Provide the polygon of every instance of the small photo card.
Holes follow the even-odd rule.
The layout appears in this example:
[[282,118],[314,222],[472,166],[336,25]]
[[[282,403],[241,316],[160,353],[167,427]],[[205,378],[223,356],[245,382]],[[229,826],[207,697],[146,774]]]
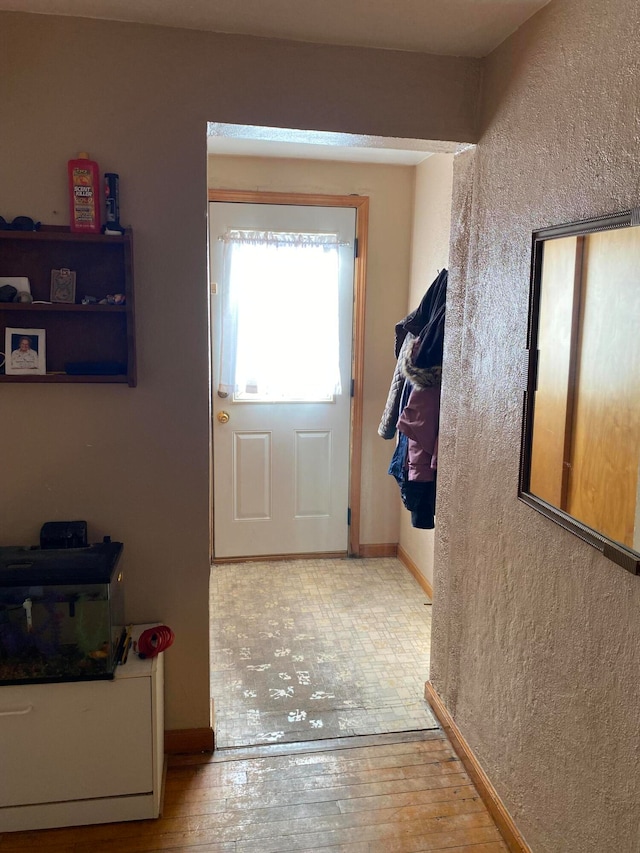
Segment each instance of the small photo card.
[[76,279],[76,272],[66,268],[51,271],[51,282],[50,301],[56,303],[75,303]]
[[31,329],[5,328],[5,352],[6,358],[5,369],[6,375],[37,375],[46,373],[45,329]]

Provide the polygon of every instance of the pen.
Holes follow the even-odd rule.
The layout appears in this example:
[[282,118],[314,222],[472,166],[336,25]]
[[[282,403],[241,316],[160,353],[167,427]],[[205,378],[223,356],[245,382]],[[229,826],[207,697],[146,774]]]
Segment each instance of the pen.
[[122,664],[125,664],[127,661],[129,650],[132,643],[132,639],[130,634],[128,634],[124,647],[122,659]]
[[119,654],[117,661],[120,665],[126,663],[128,653],[132,640],[132,625],[129,625],[122,629],[122,633],[119,645]]
[[125,643],[127,635],[127,628],[123,627],[120,634],[116,648],[115,657],[115,664],[117,665],[122,662],[122,657]]

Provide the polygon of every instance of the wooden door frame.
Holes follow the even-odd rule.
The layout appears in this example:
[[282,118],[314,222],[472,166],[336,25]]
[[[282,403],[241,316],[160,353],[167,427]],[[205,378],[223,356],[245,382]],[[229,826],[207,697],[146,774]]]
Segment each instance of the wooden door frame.
[[[359,246],[354,268],[354,301],[352,347],[352,368],[353,390],[351,407],[349,493],[350,521],[348,543],[349,556],[360,556],[360,525],[362,450],[365,310],[369,207],[369,197],[353,195],[333,195],[215,189],[208,189],[208,202],[217,202],[352,208],[356,210],[356,238]],[[210,501],[211,555],[214,560],[213,515],[213,421],[211,417],[211,437],[210,442],[211,468]]]

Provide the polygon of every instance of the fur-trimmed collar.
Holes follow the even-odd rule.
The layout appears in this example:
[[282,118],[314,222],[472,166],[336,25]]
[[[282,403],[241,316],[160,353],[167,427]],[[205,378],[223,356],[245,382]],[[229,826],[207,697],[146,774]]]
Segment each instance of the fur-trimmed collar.
[[411,348],[408,353],[403,358],[401,366],[403,375],[414,385],[421,388],[433,387],[441,384],[442,372],[442,366],[438,365],[427,368],[421,368],[416,366],[413,362]]

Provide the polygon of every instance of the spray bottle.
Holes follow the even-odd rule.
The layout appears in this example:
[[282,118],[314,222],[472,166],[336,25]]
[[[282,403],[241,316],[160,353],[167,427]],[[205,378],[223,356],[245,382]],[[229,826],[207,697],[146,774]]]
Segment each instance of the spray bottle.
[[99,171],[97,163],[89,159],[89,155],[85,152],[81,152],[77,158],[69,161],[68,166],[69,191],[70,195],[71,232],[100,233],[99,192]]

